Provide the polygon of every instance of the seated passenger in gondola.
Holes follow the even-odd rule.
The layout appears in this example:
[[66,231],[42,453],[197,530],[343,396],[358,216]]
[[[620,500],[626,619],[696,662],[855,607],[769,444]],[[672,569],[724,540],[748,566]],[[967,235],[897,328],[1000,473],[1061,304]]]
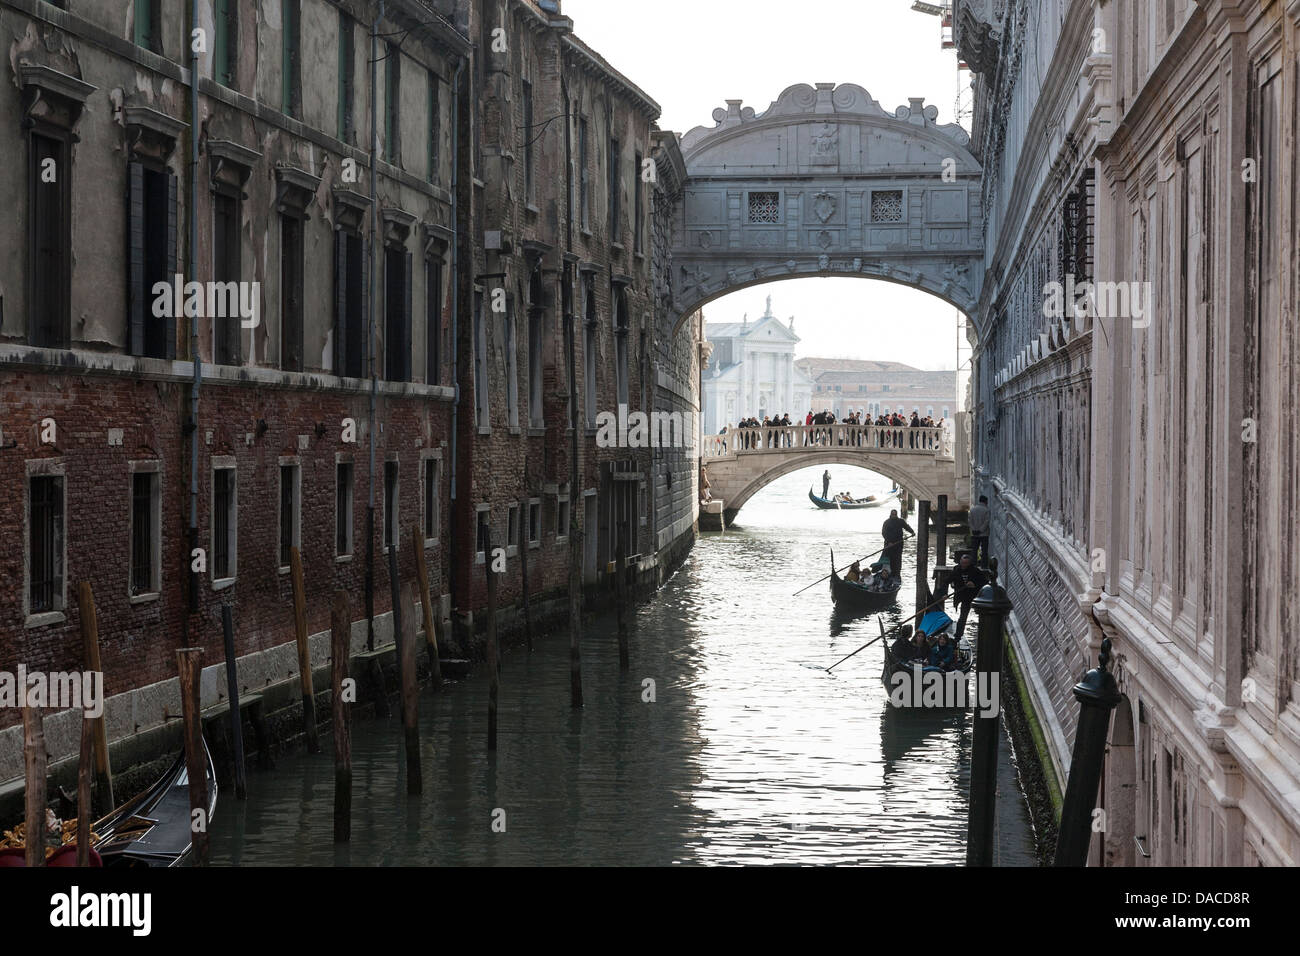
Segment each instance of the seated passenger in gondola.
[[929,661],[932,666],[939,667],[946,671],[951,670],[955,662],[955,648],[945,631],[938,634],[936,643],[930,650]]
[[871,590],[882,591],[890,591],[894,589],[894,580],[887,562],[879,573],[874,576],[870,586]]
[[890,655],[895,662],[910,660],[913,656],[914,650],[912,627],[910,624],[902,627],[898,636],[890,647]]
[[846,581],[858,583],[862,581],[860,562],[855,561],[851,566],[845,577]]
[[912,659],[922,662],[928,662],[930,653],[930,648],[927,636],[922,631],[917,631],[913,639]]

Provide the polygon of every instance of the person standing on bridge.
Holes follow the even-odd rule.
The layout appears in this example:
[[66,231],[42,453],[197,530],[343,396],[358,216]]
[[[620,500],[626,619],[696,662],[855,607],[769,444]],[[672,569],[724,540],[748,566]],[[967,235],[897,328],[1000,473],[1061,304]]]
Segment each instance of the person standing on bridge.
[[829,489],[831,477],[828,469],[824,471],[823,478],[823,493],[822,498],[826,500],[829,496]]
[[986,568],[988,559],[988,538],[990,519],[987,496],[981,495],[977,504],[970,509],[968,517],[968,525],[972,540],[972,551],[974,552],[976,564]]
[[897,509],[890,511],[890,517],[883,523],[881,532],[885,545],[883,552],[884,559],[888,561],[895,577],[901,577],[901,569],[904,535],[904,531],[915,535],[914,531],[906,521],[898,516]]

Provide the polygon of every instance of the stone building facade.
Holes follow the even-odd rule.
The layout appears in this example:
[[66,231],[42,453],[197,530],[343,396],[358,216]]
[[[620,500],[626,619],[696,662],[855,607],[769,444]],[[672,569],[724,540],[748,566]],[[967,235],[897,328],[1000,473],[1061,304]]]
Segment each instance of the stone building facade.
[[711,348],[710,372],[702,379],[705,433],[716,434],[725,426],[735,426],[738,421],[751,416],[761,419],[767,416],[788,414],[801,424],[811,401],[813,382],[795,366],[794,351],[800,339],[794,332],[794,318],[783,324],[774,314],[769,295],[765,313],[751,324],[746,316],[739,322],[706,323],[705,336]]
[[951,421],[958,408],[956,397],[957,372],[949,371],[925,371],[898,362],[807,357],[795,364],[814,381],[811,401],[813,410],[831,409],[839,419],[854,411],[872,418],[890,411],[910,415],[914,409],[924,416]]
[[[975,75],[974,144],[985,169],[986,277],[975,319],[975,483],[993,505],[992,553],[1003,560],[1002,581],[1016,605],[1010,629],[1058,778],[1065,780],[1078,715],[1070,688],[1110,638],[1122,700],[1113,717],[1100,800],[1106,828],[1094,841],[1093,861],[1107,865],[1295,865],[1300,862],[1300,655],[1296,639],[1298,570],[1288,555],[1297,512],[1293,357],[1296,347],[1296,78],[1300,4],[1140,0],[958,0],[953,9],[958,48]],[[1098,282],[1091,309],[1060,312],[1059,287]]]
[[[9,43],[10,80],[0,91],[0,143],[15,162],[0,164],[0,193],[13,217],[0,234],[0,447],[0,671],[81,668],[79,586],[92,585],[114,747],[159,729],[176,709],[175,648],[205,646],[204,706],[220,701],[221,605],[233,604],[241,681],[250,692],[296,680],[290,547],[300,548],[314,663],[326,663],[331,596],[340,588],[351,596],[354,649],[392,642],[389,550],[404,581],[415,577],[415,549],[423,549],[437,612],[461,650],[475,650],[474,613],[485,606],[481,542],[509,548],[499,599],[507,618],[523,602],[520,546],[530,557],[528,592],[537,603],[564,593],[569,526],[590,531],[589,583],[599,584],[620,540],[650,582],[694,540],[695,433],[666,448],[598,448],[593,427],[580,431],[580,486],[570,489],[565,316],[576,316],[579,410],[671,408],[692,429],[698,408],[699,320],[679,323],[661,289],[652,220],[684,178],[675,137],[653,128],[659,107],[574,35],[557,2],[387,0],[322,0],[201,0],[197,68],[191,72],[189,20],[179,4],[132,0],[2,0],[0,32]],[[0,796],[22,772],[17,710],[0,713]],[[70,711],[47,719],[47,740],[56,760],[77,750]],[[180,297],[157,292],[180,275]],[[188,310],[188,282],[204,283]]]

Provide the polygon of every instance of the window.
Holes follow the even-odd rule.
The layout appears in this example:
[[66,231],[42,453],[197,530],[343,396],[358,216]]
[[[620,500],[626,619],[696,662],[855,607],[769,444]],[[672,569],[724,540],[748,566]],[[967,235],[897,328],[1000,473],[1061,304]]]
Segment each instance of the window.
[[209,561],[214,584],[233,579],[236,571],[237,539],[237,474],[233,463],[214,465],[213,480],[213,510]]
[[486,430],[490,427],[489,386],[487,367],[487,347],[483,295],[481,291],[476,291],[474,298],[474,334],[473,338],[475,406],[476,425],[481,430]]
[[612,242],[619,243],[621,226],[620,217],[620,178],[619,173],[620,151],[620,143],[618,139],[611,138],[609,144],[609,152],[607,163],[609,235]]
[[336,555],[340,557],[351,556],[353,549],[353,464],[349,462],[336,462],[336,530],[335,535]]
[[578,145],[580,216],[581,227],[585,229],[589,228],[588,152],[588,121],[583,117],[579,122],[579,141]]
[[166,359],[175,357],[175,332],[177,320],[170,305],[163,316],[155,316],[153,288],[159,281],[171,286],[176,268],[177,236],[177,178],[168,170],[151,169],[135,161],[128,163],[128,190],[127,207],[128,229],[128,350],[131,354]]
[[541,303],[543,293],[540,274],[535,273],[530,286],[530,297],[528,341],[529,422],[531,427],[538,428],[544,427],[545,423],[543,407],[543,325],[545,318],[545,310]]
[[[228,288],[237,289],[240,277],[240,199],[232,192],[219,191],[213,195],[213,281],[220,284],[235,283]],[[227,308],[225,315],[212,316],[214,361],[217,365],[242,365],[240,321],[238,311]],[[237,291],[233,300],[238,301]]]
[[238,33],[238,0],[214,0],[213,12],[214,28],[213,55],[213,77],[216,82],[229,88],[235,88],[236,84],[239,42]]
[[296,463],[281,463],[279,471],[280,477],[279,528],[279,566],[283,569],[291,566],[291,549],[300,546],[300,468]]
[[584,328],[584,401],[588,428],[595,428],[597,418],[597,324],[595,292],[589,281],[586,296],[586,320]]
[[161,55],[163,51],[161,37],[161,0],[134,0],[134,44]]
[[30,325],[29,334],[32,346],[65,349],[70,343],[70,261],[71,257],[70,176],[69,150],[66,140],[33,132],[30,137],[29,202],[32,241],[29,278]]
[[428,458],[423,461],[423,535],[427,541],[436,541],[439,533],[439,521],[438,498],[440,470],[440,463],[438,459]]
[[518,365],[515,308],[515,299],[510,295],[507,304],[507,309],[504,320],[505,326],[505,349],[508,425],[511,429],[518,427]]
[[477,510],[476,539],[476,563],[483,563],[487,552],[491,545],[490,510],[488,505],[480,505]]
[[875,190],[871,194],[870,222],[903,222],[903,194],[901,190]]
[[518,537],[520,529],[519,520],[519,507],[516,503],[508,505],[507,526],[507,533],[506,546],[509,553],[517,552],[518,541]]
[[385,378],[390,381],[411,381],[411,340],[410,327],[411,305],[411,254],[398,247],[385,249],[385,349],[386,355]]
[[399,498],[399,462],[390,460],[384,463],[384,528],[383,545],[385,549],[395,546],[400,539]]
[[556,531],[557,543],[567,539],[570,527],[570,500],[568,495],[557,496],[556,519]]
[[752,223],[780,223],[780,192],[766,191],[764,192],[750,192],[748,200],[748,221]]
[[281,0],[282,77],[282,112],[293,117],[299,117],[301,113],[300,14],[300,0]]
[[[135,597],[160,593],[160,550],[161,528],[159,474],[151,470],[136,470],[131,475],[129,596]],[[156,467],[142,464],[141,468]]]
[[281,328],[280,357],[282,370],[303,371],[303,220],[294,215],[286,214],[281,216]]
[[63,612],[65,604],[64,475],[41,474],[31,476],[29,484],[28,520],[29,524],[28,613],[37,614]]
[[367,290],[369,266],[361,236],[340,228],[334,232],[335,294],[334,372],[341,376],[360,378],[365,375],[366,350],[365,345],[365,325],[368,302]]
[[343,141],[351,145],[355,145],[355,38],[353,20],[341,9],[338,16],[338,71],[337,136]]
[[400,72],[401,56],[399,47],[395,44],[388,44],[385,56],[385,105],[384,114],[385,130],[384,157],[391,165],[400,166],[400,111],[401,107],[400,92]]
[[525,80],[522,84],[522,124],[525,189],[524,195],[526,201],[531,203],[534,199],[534,129],[532,84]]
[[615,364],[617,403],[622,406],[629,405],[629,382],[628,339],[630,328],[627,305],[626,289],[620,288],[616,292],[615,337]]
[[442,281],[443,259],[434,257],[425,259],[426,321],[426,370],[425,379],[427,384],[439,384],[441,380],[441,349],[443,332],[442,323],[442,312],[443,294]]
[[528,539],[529,547],[536,547],[540,546],[541,506],[540,499],[531,499],[528,503]]
[[634,252],[639,253],[643,252],[644,246],[643,236],[644,228],[644,182],[642,169],[644,161],[643,155],[638,151],[634,157],[633,179],[634,185]]
[[441,127],[439,86],[439,77],[430,70],[428,76],[427,106],[428,122],[428,180],[436,183],[439,179],[439,170]]

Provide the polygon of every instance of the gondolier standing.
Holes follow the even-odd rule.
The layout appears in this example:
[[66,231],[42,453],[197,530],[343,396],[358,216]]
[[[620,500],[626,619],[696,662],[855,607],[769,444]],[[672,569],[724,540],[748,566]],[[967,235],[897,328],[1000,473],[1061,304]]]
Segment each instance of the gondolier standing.
[[982,587],[989,582],[986,574],[979,568],[975,566],[971,552],[962,552],[958,567],[952,574],[950,581],[953,588],[953,607],[961,609],[956,627],[955,637],[959,640],[963,634],[966,621],[972,603]]
[[829,498],[829,489],[831,478],[828,468],[823,475],[823,493],[822,498],[825,499]]
[[887,560],[894,575],[901,578],[901,569],[904,535],[904,531],[915,535],[914,531],[906,521],[898,517],[897,509],[890,511],[890,517],[883,523],[881,531],[885,546],[883,550],[883,556]]

